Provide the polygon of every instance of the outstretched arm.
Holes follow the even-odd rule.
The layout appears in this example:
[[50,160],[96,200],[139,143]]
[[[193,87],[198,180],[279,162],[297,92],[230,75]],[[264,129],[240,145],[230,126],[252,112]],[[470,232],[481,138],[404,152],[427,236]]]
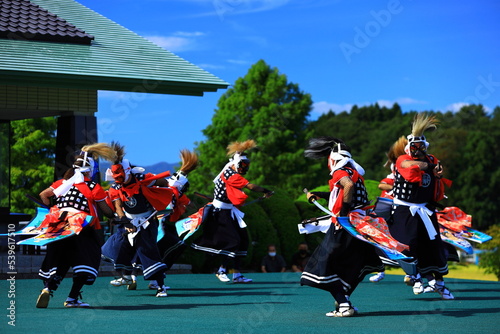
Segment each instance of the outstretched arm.
[[443,173],[443,168],[440,162],[438,160],[436,164],[424,161],[406,160],[405,160],[401,162],[401,168],[411,168],[414,166],[418,166],[419,169],[423,171],[432,171],[434,175],[438,178],[441,178]]
[[251,190],[251,191],[260,192],[264,193],[266,196],[267,197],[271,195],[272,193],[272,191],[266,188],[262,187],[261,186],[250,183],[248,183],[245,187]]
[[379,182],[378,188],[379,190],[383,190],[388,191],[393,189],[393,186],[387,183],[381,182],[380,184]]

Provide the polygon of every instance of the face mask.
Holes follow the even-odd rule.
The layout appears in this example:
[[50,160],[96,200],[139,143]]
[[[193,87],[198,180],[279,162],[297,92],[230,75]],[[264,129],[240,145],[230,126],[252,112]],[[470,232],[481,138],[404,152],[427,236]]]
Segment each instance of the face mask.
[[186,193],[189,187],[189,183],[187,178],[184,173],[179,171],[179,172],[174,173],[174,175],[168,179],[168,183],[170,187],[176,187],[178,190],[180,194]]
[[276,252],[269,252],[269,254],[268,252],[269,256],[273,257],[276,256]]
[[241,160],[239,164],[238,165],[237,172],[242,175],[244,175],[248,172],[249,168],[250,162],[249,160]]
[[426,152],[427,148],[425,144],[426,143],[420,142],[414,142],[409,145],[410,150],[410,154],[413,159],[417,159],[421,157],[426,155]]
[[116,183],[119,184],[124,183],[125,179],[125,172],[122,165],[120,164],[114,164],[116,165],[112,165],[111,168],[112,175]]

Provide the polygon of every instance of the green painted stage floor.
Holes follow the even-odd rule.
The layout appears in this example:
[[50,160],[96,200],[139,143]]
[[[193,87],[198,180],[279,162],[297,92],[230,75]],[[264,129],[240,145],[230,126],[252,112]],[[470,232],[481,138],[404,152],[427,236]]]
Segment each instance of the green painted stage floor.
[[[360,315],[350,318],[327,318],[324,314],[333,308],[333,300],[327,292],[299,285],[299,273],[256,273],[247,275],[254,279],[253,283],[244,285],[219,282],[214,275],[202,274],[190,274],[168,275],[166,283],[171,287],[167,298],[154,298],[154,291],[147,289],[147,283],[141,279],[137,291],[128,291],[123,287],[113,287],[109,285],[110,277],[99,277],[95,285],[84,287],[83,300],[91,304],[92,309],[65,309],[63,303],[71,285],[71,279],[66,278],[46,309],[35,309],[35,302],[42,286],[41,281],[32,279],[0,282],[0,333],[190,333],[412,333],[500,333],[500,282],[448,279],[447,284],[457,299],[443,302],[436,293],[415,296],[399,275],[388,275],[380,283],[370,283],[367,278],[358,287],[352,297],[353,304],[359,308]],[[15,315],[15,327],[8,324]]]

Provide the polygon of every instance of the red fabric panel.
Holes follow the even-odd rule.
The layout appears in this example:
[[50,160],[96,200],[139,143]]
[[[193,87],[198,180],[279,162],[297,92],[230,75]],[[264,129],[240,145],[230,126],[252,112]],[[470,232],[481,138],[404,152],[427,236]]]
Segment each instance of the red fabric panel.
[[396,167],[398,171],[403,177],[403,178],[409,182],[417,182],[421,183],[422,179],[422,175],[425,173],[416,165],[414,165],[408,168],[404,168],[400,166],[404,161],[408,160],[412,160],[411,156],[407,155],[402,155],[400,156],[399,156],[396,162]]

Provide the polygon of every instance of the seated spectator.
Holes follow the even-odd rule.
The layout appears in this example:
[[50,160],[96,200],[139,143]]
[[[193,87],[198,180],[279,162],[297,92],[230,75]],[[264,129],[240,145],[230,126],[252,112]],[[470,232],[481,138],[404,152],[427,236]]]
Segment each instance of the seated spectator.
[[299,244],[298,248],[298,252],[294,253],[292,257],[292,264],[291,268],[293,272],[302,272],[304,269],[311,255],[309,251],[308,246],[306,242],[303,242]]
[[268,247],[268,254],[264,256],[261,262],[261,271],[265,273],[274,272],[284,272],[286,269],[286,263],[283,257],[276,252],[276,248],[274,244],[270,244]]

